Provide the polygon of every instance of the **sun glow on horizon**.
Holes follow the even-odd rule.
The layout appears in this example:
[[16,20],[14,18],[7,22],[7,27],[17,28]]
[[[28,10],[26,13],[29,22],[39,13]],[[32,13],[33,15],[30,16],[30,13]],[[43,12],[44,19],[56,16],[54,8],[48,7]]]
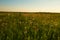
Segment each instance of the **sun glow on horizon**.
[[7,11],[20,12],[60,12],[60,0],[14,0],[16,1],[12,0],[9,1],[7,0],[3,1],[0,1],[1,2],[0,7],[0,11]]
[[36,7],[37,8],[31,7],[33,8],[26,7],[28,8],[24,7],[19,7],[21,6],[17,7],[7,7],[3,8],[5,7],[0,7],[0,11],[8,11],[12,12],[10,11],[15,12],[60,12],[60,8],[59,7],[57,8],[58,7],[52,8],[46,8],[40,7],[42,8]]

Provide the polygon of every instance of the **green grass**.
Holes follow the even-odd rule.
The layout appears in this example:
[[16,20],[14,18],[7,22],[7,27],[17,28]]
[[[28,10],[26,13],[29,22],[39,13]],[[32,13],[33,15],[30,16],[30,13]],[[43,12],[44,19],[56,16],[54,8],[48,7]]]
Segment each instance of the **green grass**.
[[53,13],[47,13],[49,14],[45,13],[41,14],[43,13],[30,13],[32,14],[28,13],[16,12],[0,12],[0,40],[60,40],[60,14],[57,13],[53,14],[55,13],[51,14]]

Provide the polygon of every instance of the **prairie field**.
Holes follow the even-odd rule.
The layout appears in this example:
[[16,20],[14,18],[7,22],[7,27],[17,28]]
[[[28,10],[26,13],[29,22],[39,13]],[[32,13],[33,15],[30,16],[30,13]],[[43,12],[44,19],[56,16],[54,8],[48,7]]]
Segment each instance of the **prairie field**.
[[48,13],[42,12],[32,13],[34,12],[31,13],[27,12],[29,13],[25,12],[0,12],[0,40],[60,40],[60,14],[58,13]]

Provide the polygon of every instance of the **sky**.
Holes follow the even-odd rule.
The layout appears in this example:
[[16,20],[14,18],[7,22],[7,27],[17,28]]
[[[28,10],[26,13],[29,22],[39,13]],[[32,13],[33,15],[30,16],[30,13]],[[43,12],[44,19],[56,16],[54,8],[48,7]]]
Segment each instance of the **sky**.
[[60,0],[0,0],[0,11],[9,11],[22,12],[60,12]]

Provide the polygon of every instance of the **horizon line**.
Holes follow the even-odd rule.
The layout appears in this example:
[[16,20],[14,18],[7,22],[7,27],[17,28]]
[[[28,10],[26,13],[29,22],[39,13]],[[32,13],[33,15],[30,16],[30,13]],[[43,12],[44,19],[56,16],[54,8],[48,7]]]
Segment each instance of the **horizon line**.
[[[45,13],[60,13],[60,12],[43,12],[45,11],[41,12],[43,11],[36,12],[38,11],[28,12],[29,11],[25,12],[26,13],[42,13],[40,12]],[[0,11],[1,12],[23,12],[24,13],[23,11]]]

